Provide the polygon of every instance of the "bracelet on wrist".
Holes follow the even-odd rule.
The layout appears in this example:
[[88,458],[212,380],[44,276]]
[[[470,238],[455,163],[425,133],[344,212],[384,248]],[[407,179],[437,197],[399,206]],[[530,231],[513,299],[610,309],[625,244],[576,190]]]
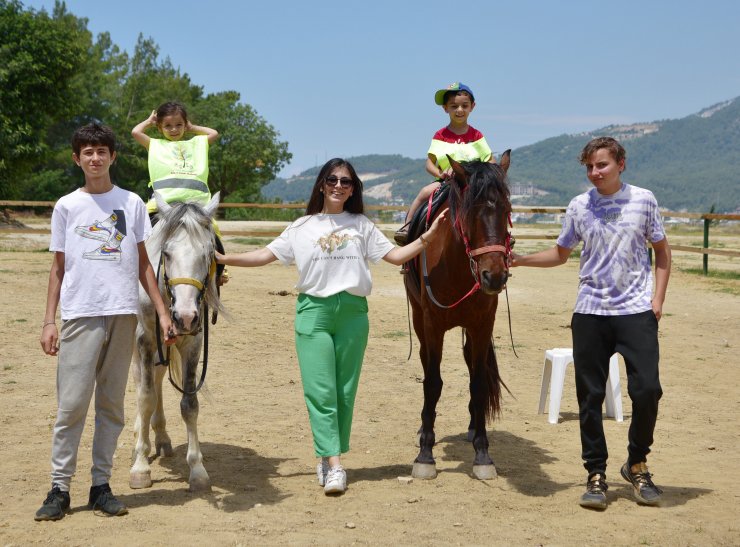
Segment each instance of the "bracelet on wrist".
[[43,322],[42,325],[42,329],[49,325],[56,325],[55,321],[49,321],[47,322]]
[[425,248],[428,246],[429,242],[429,241],[424,238],[424,234],[421,234],[419,237],[420,242],[421,242],[423,247]]

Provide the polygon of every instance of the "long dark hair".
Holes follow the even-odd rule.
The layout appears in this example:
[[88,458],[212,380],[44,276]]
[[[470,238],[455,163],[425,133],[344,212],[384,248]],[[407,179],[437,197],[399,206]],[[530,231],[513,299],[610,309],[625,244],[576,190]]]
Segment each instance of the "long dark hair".
[[346,160],[339,158],[333,158],[324,164],[319,172],[308,203],[306,211],[306,215],[311,215],[321,213],[324,206],[324,195],[322,190],[327,179],[335,169],[344,167],[349,171],[353,186],[353,191],[352,195],[344,204],[344,211],[354,214],[364,214],[364,207],[362,195],[362,191],[363,185],[352,165]]

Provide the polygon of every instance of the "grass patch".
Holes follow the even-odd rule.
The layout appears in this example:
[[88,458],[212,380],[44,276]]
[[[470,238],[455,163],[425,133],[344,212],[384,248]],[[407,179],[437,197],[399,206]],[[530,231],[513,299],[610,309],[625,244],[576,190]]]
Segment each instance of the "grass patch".
[[[709,270],[706,277],[715,279],[730,280],[740,280],[740,272],[737,272],[725,270]],[[703,275],[703,268],[682,268],[679,270],[685,273]]]
[[395,331],[390,331],[383,334],[382,337],[385,338],[393,339],[404,338],[408,336],[408,332],[406,331],[401,331],[397,330]]
[[719,292],[736,296],[740,296],[740,289],[736,289],[732,287],[726,287],[722,286],[715,289]]
[[227,241],[230,243],[236,243],[244,245],[263,245],[267,242],[271,241],[275,238],[269,237],[247,237],[245,238],[231,238]]
[[50,254],[48,247],[44,248],[33,249],[13,247],[4,248],[0,249],[0,252],[5,253],[43,253]]

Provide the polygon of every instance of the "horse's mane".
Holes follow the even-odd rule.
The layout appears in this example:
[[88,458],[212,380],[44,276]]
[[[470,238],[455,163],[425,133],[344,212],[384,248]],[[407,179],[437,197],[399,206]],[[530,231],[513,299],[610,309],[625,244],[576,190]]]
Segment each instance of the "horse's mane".
[[461,164],[468,175],[467,187],[465,191],[461,191],[459,186],[454,182],[450,184],[449,205],[452,221],[456,223],[457,219],[466,219],[476,205],[492,202],[499,206],[510,207],[510,191],[506,179],[506,173],[499,165],[478,161],[462,162]]
[[[187,202],[175,204],[167,211],[158,213],[158,222],[147,243],[156,249],[162,249],[164,243],[180,230],[185,230],[189,240],[195,249],[201,249],[205,257],[213,257],[215,250],[215,233],[211,217],[197,204]],[[206,300],[212,308],[222,310],[214,282],[209,284],[206,293]]]
[[214,232],[211,219],[200,206],[192,203],[175,204],[167,213],[158,213],[161,226],[159,230],[155,230],[151,237],[151,243],[160,249],[162,244],[171,238],[175,232],[184,229],[194,246],[203,247],[207,254],[212,254],[215,248]]

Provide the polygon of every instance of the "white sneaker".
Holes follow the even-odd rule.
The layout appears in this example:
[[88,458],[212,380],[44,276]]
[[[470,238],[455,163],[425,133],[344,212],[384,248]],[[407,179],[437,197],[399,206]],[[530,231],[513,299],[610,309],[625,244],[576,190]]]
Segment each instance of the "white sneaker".
[[83,258],[91,260],[120,261],[121,259],[121,252],[120,247],[113,247],[105,244],[94,250],[83,253]]
[[324,489],[325,494],[337,494],[344,493],[347,488],[347,479],[345,470],[340,465],[329,469],[326,479]]
[[318,482],[319,486],[325,486],[327,475],[329,471],[329,467],[328,458],[322,456],[321,462],[317,464],[316,470]]
[[89,225],[76,226],[75,233],[83,237],[97,240],[105,242],[109,240],[114,233],[114,228],[117,222],[117,216],[114,212],[111,216],[102,221],[96,221]]

